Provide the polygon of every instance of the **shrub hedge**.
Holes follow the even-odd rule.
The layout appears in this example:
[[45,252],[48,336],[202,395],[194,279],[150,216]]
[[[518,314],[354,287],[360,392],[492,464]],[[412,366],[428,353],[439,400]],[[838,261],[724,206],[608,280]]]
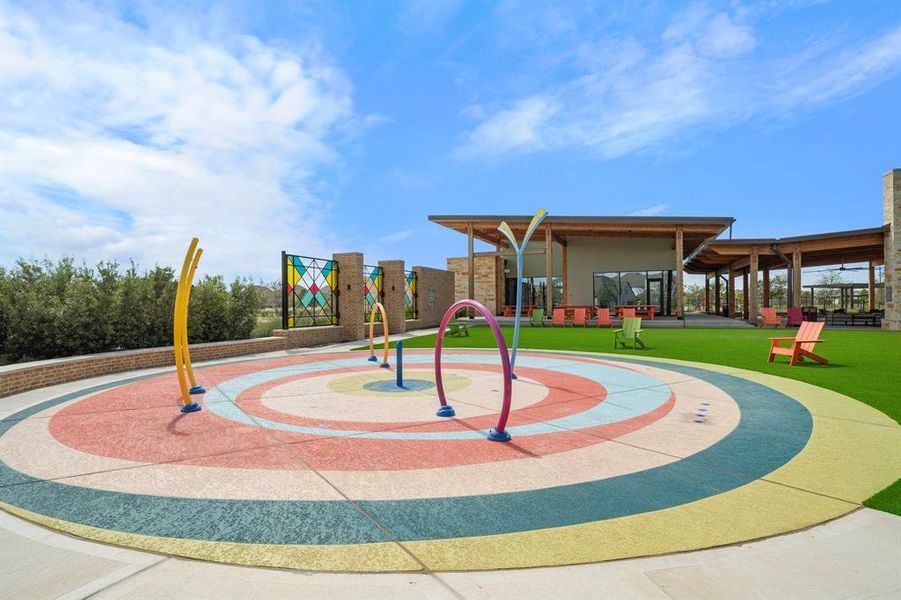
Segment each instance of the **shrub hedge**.
[[[115,262],[101,262],[94,268],[76,265],[72,258],[64,258],[56,262],[19,260],[13,269],[0,268],[0,360],[7,363],[110,351],[171,345],[174,303],[177,285],[173,269],[159,266],[139,274],[133,264],[123,272]],[[235,279],[228,287],[221,276],[207,276],[193,286],[189,309],[189,340],[193,343],[248,338],[256,323],[256,314],[262,303],[261,294],[248,280]]]

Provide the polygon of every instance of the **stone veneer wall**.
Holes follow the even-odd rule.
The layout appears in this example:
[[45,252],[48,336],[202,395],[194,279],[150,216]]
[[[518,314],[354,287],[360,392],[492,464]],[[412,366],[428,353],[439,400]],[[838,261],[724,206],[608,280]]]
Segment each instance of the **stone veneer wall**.
[[884,249],[885,267],[884,271],[885,285],[885,315],[882,321],[882,328],[892,330],[901,330],[901,169],[894,169],[883,176],[884,223],[890,226],[890,230],[885,233]]
[[[172,347],[153,348],[96,354],[30,362],[0,367],[0,398],[29,390],[107,374],[139,369],[170,366],[174,363]],[[190,345],[191,358],[194,363],[243,355],[278,351],[286,348],[285,340],[279,336],[253,339],[199,344]]]
[[418,312],[418,318],[414,320],[406,320],[406,326],[407,330],[437,327],[448,308],[455,302],[455,274],[450,271],[419,266],[412,268],[417,274]]
[[[490,255],[476,254],[474,260],[475,275],[474,280],[474,299],[483,304],[491,311],[496,312],[498,306],[497,301],[496,278],[496,259],[492,252]],[[467,257],[447,258],[447,268],[455,275],[455,301],[469,298],[468,285],[469,270]]]

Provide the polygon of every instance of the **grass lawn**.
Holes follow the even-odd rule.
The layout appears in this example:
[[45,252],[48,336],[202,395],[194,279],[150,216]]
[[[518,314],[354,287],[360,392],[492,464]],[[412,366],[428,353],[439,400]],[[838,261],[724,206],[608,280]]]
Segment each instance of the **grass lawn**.
[[[817,351],[830,361],[830,365],[818,365],[809,360],[794,367],[788,367],[787,357],[777,357],[775,363],[767,363],[769,337],[793,335],[796,330],[724,329],[646,329],[641,337],[649,348],[645,350],[614,350],[612,329],[606,328],[536,328],[525,326],[521,328],[519,348],[618,353],[636,356],[651,356],[726,365],[799,380],[836,391],[861,401],[887,414],[898,423],[901,419],[901,333],[876,330],[825,330],[821,337],[828,342],[817,346]],[[488,327],[469,327],[469,337],[445,338],[445,347],[495,348],[496,344]],[[866,501],[865,505],[901,515],[901,483],[897,482]],[[430,335],[403,340],[406,348],[434,348],[436,335]],[[512,339],[512,327],[503,327],[508,345]]]

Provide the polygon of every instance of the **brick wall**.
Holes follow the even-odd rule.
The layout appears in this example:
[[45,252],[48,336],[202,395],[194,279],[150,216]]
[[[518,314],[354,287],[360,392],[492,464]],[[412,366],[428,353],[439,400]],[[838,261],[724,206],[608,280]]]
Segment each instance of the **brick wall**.
[[[496,260],[494,254],[475,254],[474,259],[475,274],[474,281],[474,299],[493,311],[497,310]],[[455,280],[455,301],[469,298],[468,287],[469,270],[467,257],[447,258],[448,271],[454,272]]]
[[[107,374],[139,369],[170,366],[174,366],[173,347],[163,347],[126,351],[104,353],[25,363],[0,367],[0,398],[29,390]],[[243,355],[278,351],[286,348],[285,339],[277,337],[244,340],[190,345],[192,363],[214,360]]]

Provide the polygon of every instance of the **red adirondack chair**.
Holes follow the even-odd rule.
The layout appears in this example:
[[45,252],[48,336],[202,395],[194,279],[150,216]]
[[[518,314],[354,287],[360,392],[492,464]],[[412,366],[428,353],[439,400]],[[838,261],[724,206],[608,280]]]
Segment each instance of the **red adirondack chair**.
[[795,326],[800,326],[803,321],[803,313],[800,307],[794,308],[788,308],[787,311],[786,323],[786,327]]
[[577,308],[573,310],[573,326],[579,325],[584,327],[587,326],[587,308]]
[[565,328],[566,322],[565,313],[565,309],[559,308],[554,308],[552,315],[552,326],[564,326]]
[[624,319],[631,318],[636,318],[636,308],[622,308],[622,315],[621,319],[626,320]]
[[612,327],[613,324],[609,308],[597,308],[597,327],[606,326]]
[[773,325],[778,328],[781,327],[781,322],[776,313],[775,308],[769,307],[763,307],[761,310],[762,314],[762,318],[761,327],[765,327],[769,325]]
[[[771,345],[768,362],[773,362],[775,354],[790,356],[790,367],[807,357],[821,364],[828,364],[828,360],[812,352],[816,344],[826,342],[818,338],[824,326],[824,322],[814,322],[802,321],[798,331],[794,337],[781,337],[771,338]],[[779,345],[783,342],[791,342],[789,347]]]

